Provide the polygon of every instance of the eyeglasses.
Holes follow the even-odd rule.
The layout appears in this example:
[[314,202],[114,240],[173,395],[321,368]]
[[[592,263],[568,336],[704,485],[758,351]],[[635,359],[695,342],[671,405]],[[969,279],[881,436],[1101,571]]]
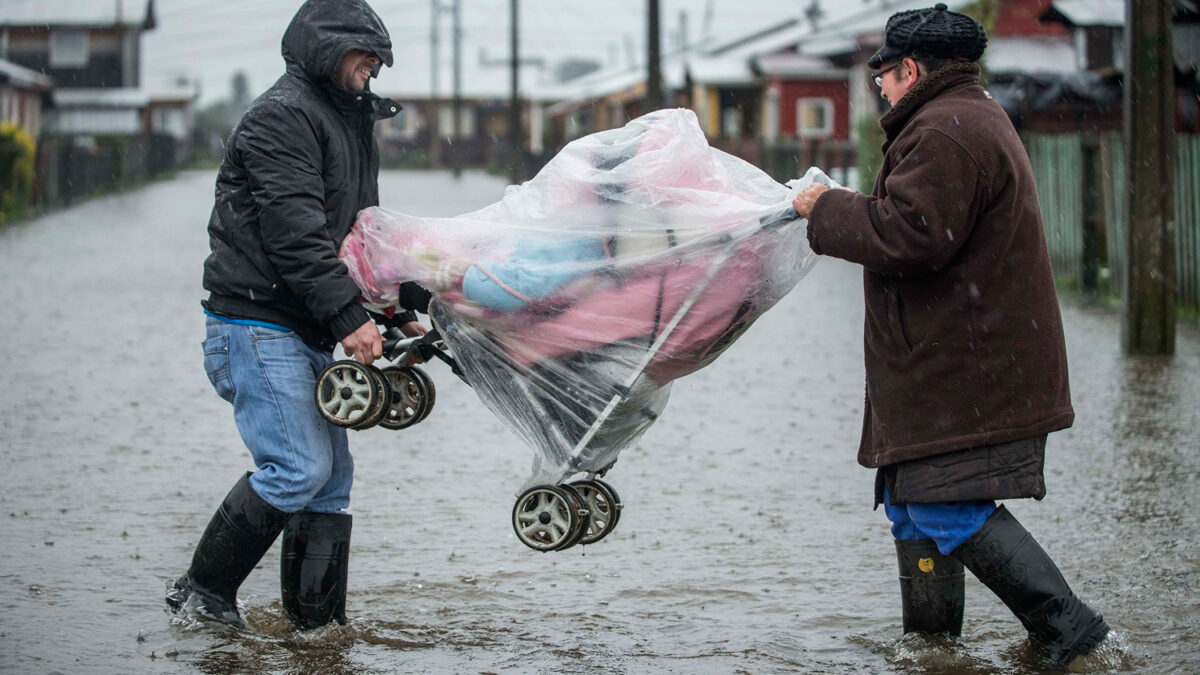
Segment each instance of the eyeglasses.
[[892,65],[874,74],[873,79],[876,86],[882,88],[883,75],[901,65],[904,61],[898,61]]

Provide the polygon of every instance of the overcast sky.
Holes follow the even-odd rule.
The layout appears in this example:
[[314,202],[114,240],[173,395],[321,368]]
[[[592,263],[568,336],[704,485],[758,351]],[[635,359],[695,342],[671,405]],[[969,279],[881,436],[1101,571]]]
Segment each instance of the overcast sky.
[[[143,50],[145,82],[153,87],[184,74],[200,81],[202,105],[228,97],[233,74],[243,69],[255,96],[266,88],[284,71],[279,41],[300,0],[155,0],[158,27],[144,34]],[[520,0],[521,56],[543,58],[549,66],[569,57],[589,58],[606,63],[628,63],[628,40],[639,59],[645,56],[646,0]],[[720,39],[731,38],[800,14],[810,0],[660,0],[663,47],[668,48],[678,40],[681,12],[687,14],[687,32],[693,41],[704,31],[706,8],[711,7],[710,31]],[[391,33],[397,67],[386,69],[372,88],[379,92],[411,91],[415,81],[425,90],[430,80],[432,0],[370,0]],[[484,77],[507,83],[508,73],[502,68],[480,66],[481,49],[493,60],[508,58],[509,0],[461,0],[464,79]],[[450,61],[450,0],[441,0],[441,60],[447,69]],[[865,8],[867,0],[821,0],[828,18]],[[449,76],[441,77],[443,96],[449,91]]]

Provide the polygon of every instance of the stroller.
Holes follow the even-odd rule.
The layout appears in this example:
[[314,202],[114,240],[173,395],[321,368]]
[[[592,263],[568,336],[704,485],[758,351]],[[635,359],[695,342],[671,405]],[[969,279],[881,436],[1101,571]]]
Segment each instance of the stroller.
[[435,294],[429,312],[435,331],[425,338],[407,342],[447,361],[493,412],[535,450],[532,470],[513,507],[512,524],[521,543],[546,552],[599,541],[615,528],[623,505],[613,486],[602,480],[623,450],[642,435],[665,409],[672,382],[711,363],[804,276],[816,260],[806,241],[806,224],[789,206],[794,193],[816,180],[837,187],[815,168],[786,188],[740,159],[709,147],[692,111],[681,109],[652,112],[618,129],[585,136],[569,144],[530,182],[508,189],[501,202],[456,218],[416,218],[374,207],[363,211],[340,253],[371,310],[394,311],[400,282],[414,280]]

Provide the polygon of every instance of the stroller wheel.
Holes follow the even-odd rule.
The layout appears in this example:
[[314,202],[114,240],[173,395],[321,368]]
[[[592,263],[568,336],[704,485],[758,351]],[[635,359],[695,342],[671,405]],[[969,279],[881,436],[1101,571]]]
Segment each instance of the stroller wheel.
[[377,402],[379,395],[378,383],[366,367],[352,360],[341,360],[332,363],[319,374],[315,388],[315,397],[318,408],[323,417],[332,424],[343,427],[355,427]]
[[424,385],[425,405],[422,412],[419,417],[418,421],[422,421],[427,418],[429,414],[432,410],[436,401],[436,387],[432,378],[422,369],[416,366],[411,366],[410,369],[414,375],[421,379]]
[[612,502],[614,509],[612,516],[613,522],[610,529],[615,528],[620,519],[623,508],[623,503],[618,493],[612,485],[598,478],[593,478],[592,482],[596,483],[602,490],[606,490],[610,493]]
[[585,509],[589,512],[584,534],[578,542],[583,545],[589,545],[600,540],[613,530],[619,517],[621,505],[614,491],[606,484],[598,480],[578,480],[570,484],[582,497]]
[[371,428],[380,423],[386,416],[389,408],[388,404],[391,397],[390,387],[387,380],[379,369],[373,366],[365,366],[376,386],[377,394],[373,397],[371,406],[368,410],[352,428],[356,430],[363,430]]
[[563,483],[557,487],[567,493],[573,503],[571,507],[577,517],[574,519],[576,525],[571,536],[562,543],[562,545],[554,550],[564,550],[573,546],[580,542],[587,533],[590,520],[590,512],[582,493],[571,484]]
[[415,376],[410,368],[393,366],[383,369],[382,373],[390,388],[389,401],[385,415],[379,423],[382,427],[393,430],[404,429],[422,420],[423,408],[428,407],[423,382]]
[[557,487],[549,485],[539,485],[531,488],[519,496],[514,506],[512,514],[512,522],[515,533],[521,542],[532,549],[545,552],[559,549],[578,532],[580,520],[574,499],[569,493]]

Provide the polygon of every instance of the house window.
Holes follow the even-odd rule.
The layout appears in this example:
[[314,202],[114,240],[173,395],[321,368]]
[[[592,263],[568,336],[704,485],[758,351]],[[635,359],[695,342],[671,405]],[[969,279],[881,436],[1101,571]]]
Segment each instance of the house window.
[[826,98],[800,98],[797,102],[797,134],[802,138],[827,138],[833,135],[833,115],[834,111],[833,100]]
[[57,68],[73,68],[86,66],[88,61],[88,36],[86,30],[66,29],[55,29],[50,32],[50,66]]
[[381,121],[377,126],[382,137],[390,139],[411,140],[415,139],[420,132],[423,119],[419,112],[409,108],[402,108],[400,112],[392,118]]
[[[452,105],[443,105],[439,107],[438,134],[444,138],[454,138],[454,117]],[[475,134],[475,110],[469,105],[463,105],[460,110],[459,120],[460,124],[460,133],[463,138],[472,138]]]

